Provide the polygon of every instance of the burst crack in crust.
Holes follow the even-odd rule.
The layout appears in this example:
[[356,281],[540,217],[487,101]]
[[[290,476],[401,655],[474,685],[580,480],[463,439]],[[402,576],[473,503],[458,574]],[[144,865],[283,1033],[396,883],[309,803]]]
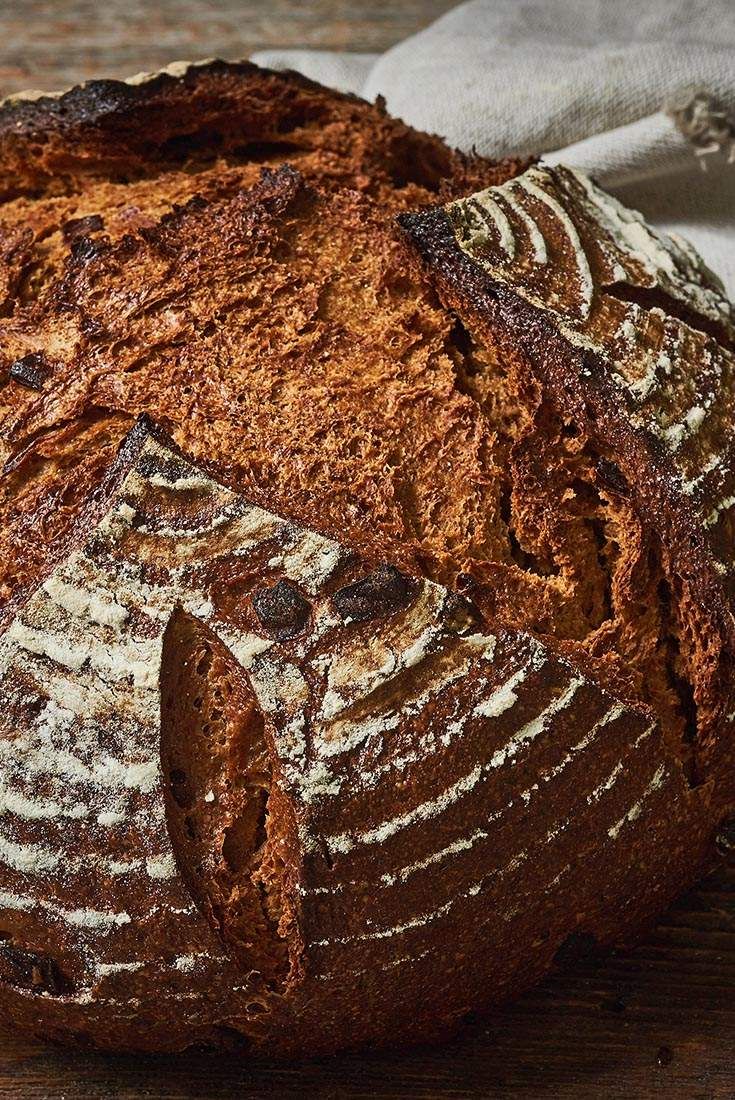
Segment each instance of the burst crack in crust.
[[[443,1034],[471,1007],[512,995],[546,971],[559,942],[581,928],[608,943],[628,938],[702,869],[731,788],[722,781],[720,653],[728,653],[730,623],[716,578],[710,583],[683,508],[663,509],[655,483],[638,514],[665,512],[662,536],[678,557],[666,567],[699,583],[717,666],[700,696],[696,768],[685,777],[670,736],[581,650],[488,613],[500,584],[481,575],[495,537],[487,516],[459,550],[452,500],[479,487],[493,506],[492,417],[450,377],[463,340],[434,339],[450,326],[387,221],[396,210],[507,180],[522,166],[466,159],[352,98],[332,95],[300,78],[215,63],[134,86],[102,82],[53,101],[13,105],[0,118],[10,217],[4,334],[32,356],[37,393],[13,394],[8,476],[32,477],[38,459],[97,453],[92,474],[59,481],[19,524],[38,518],[53,553],[30,564],[16,592],[6,650],[11,676],[34,676],[6,716],[1,973],[6,987],[0,1010],[21,1027],[110,1047],[179,1048],[193,1042],[231,1043],[238,1035],[271,1052],[313,1051]],[[465,559],[484,618],[425,576],[406,529],[373,539],[344,523],[333,500],[368,456],[347,448],[351,463],[310,484],[309,507],[297,508],[292,477],[243,480],[241,440],[210,430],[221,415],[206,373],[197,392],[206,399],[196,432],[178,399],[160,414],[199,450],[195,464],[145,423],[132,434],[102,489],[98,473],[127,423],[165,387],[159,368],[191,317],[157,290],[187,273],[214,271],[205,244],[227,228],[227,257],[257,254],[295,269],[304,230],[332,218],[359,252],[368,225],[377,269],[349,287],[351,314],[328,282],[306,295],[298,282],[290,300],[307,327],[317,318],[332,362],[353,324],[362,343],[382,345],[357,317],[399,303],[388,375],[416,377],[410,397],[441,394],[442,423],[455,434],[427,474],[429,519],[442,486],[451,584]],[[592,431],[584,400],[598,413],[598,472],[620,497],[630,490],[617,458],[627,454],[616,386],[580,385],[551,310],[523,301],[458,249],[451,218],[440,210],[411,224],[433,225],[431,270],[463,273],[458,308],[480,332],[518,357],[511,319],[545,367],[556,408]],[[167,335],[152,352],[145,326],[112,339],[94,295],[138,256],[163,280],[143,280]],[[424,454],[424,412],[390,449],[378,434],[377,477]],[[479,253],[512,251],[513,210],[490,196]],[[588,301],[578,253],[562,244],[552,267]],[[551,246],[530,215],[551,206],[535,196],[537,206],[518,215],[533,254]],[[656,377],[621,355],[623,376],[645,398]],[[44,286],[63,290],[46,339],[40,338]],[[321,344],[309,340],[303,370],[313,407]],[[415,486],[396,483],[396,495],[420,535]],[[444,352],[412,375],[410,349],[425,342]],[[78,363],[65,364],[70,324],[84,315]],[[259,157],[266,165],[293,158],[299,168],[267,173],[253,191]],[[591,348],[581,348],[580,378],[604,374]],[[283,448],[283,431],[275,449],[293,470],[303,470],[302,450]],[[235,373],[226,343],[202,362]],[[105,720],[90,720],[84,693],[92,683]],[[705,325],[726,342],[725,316],[696,316]],[[27,276],[41,249],[45,266],[40,291]],[[488,564],[519,582],[527,574],[504,561]],[[533,585],[552,588],[540,558]],[[157,665],[161,664],[163,714],[157,713]],[[50,699],[45,681],[73,695]],[[374,528],[375,490],[364,510]],[[98,376],[97,401],[82,391]],[[19,603],[51,572],[23,609]],[[191,306],[192,285],[177,290]],[[328,427],[339,440],[340,414]]]
[[[81,116],[98,118],[105,114],[150,96],[163,87],[181,87],[182,81],[194,82],[211,74],[226,73],[240,76],[244,75],[269,76],[283,78],[319,92],[323,92],[323,87],[297,71],[267,70],[244,59],[231,61],[217,58],[208,58],[196,61],[174,61],[160,70],[139,73],[122,80],[93,80],[58,91],[30,90],[13,94],[0,101],[0,111],[4,112],[8,127],[18,129],[19,121],[27,117],[32,120],[34,125],[46,126],[51,116],[66,118],[71,112],[72,124],[78,120],[73,117],[76,111]],[[347,102],[364,103],[359,97],[349,93],[334,92],[335,97]]]
[[32,93],[30,98],[16,96],[0,104],[0,193],[10,195],[62,194],[85,179],[107,174],[110,178],[130,181],[158,170],[180,167],[193,153],[210,162],[222,157],[243,158],[249,146],[254,160],[262,159],[269,144],[282,151],[281,160],[314,154],[323,144],[331,156],[316,168],[323,181],[372,190],[423,181],[434,191],[459,194],[494,177],[501,180],[525,163],[517,159],[494,163],[450,149],[437,137],[417,131],[387,114],[381,101],[371,104],[356,96],[326,89],[296,71],[274,72],[245,61],[212,60],[176,63],[157,73],[141,74],[128,80],[94,80],[57,94]]
[[[730,427],[735,409],[735,314],[719,283],[688,243],[659,233],[576,170],[538,165],[506,183],[423,213],[398,217],[421,255],[445,302],[485,339],[500,346],[541,382],[545,396],[557,410],[583,428],[636,503],[637,512],[660,537],[687,604],[707,621],[687,628],[699,636],[690,665],[696,692],[708,704],[696,734],[696,773],[700,781],[718,776],[720,799],[727,805],[734,797],[728,771],[732,740],[733,596],[735,592],[732,551],[735,466]],[[698,658],[704,666],[707,647],[717,654],[696,683]]]

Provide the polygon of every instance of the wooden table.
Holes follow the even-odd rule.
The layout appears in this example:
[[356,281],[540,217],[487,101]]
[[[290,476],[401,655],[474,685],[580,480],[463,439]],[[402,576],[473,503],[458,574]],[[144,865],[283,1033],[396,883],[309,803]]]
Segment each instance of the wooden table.
[[141,71],[155,70],[174,60],[219,56],[232,59],[245,57],[257,49],[273,47],[301,47],[347,49],[354,51],[382,51],[454,7],[457,0],[157,0],[156,4],[143,0],[0,0],[0,95],[30,88],[57,90],[93,76],[126,77]]
[[[715,875],[679,903],[638,951],[613,957],[579,959],[500,1016],[470,1022],[451,1046],[371,1056],[355,1055],[290,1068],[249,1067],[218,1057],[188,1055],[158,1060],[80,1055],[5,1037],[0,1048],[0,1100],[171,1100],[278,1097],[371,1100],[488,1097],[515,1100],[646,1100],[658,1096],[682,1100],[734,1100],[735,1091],[735,869]],[[161,66],[174,59],[213,56],[240,57],[270,45],[383,50],[453,6],[446,0],[221,0],[160,0],[154,5],[133,0],[0,0],[0,95],[30,87],[54,90],[93,76],[124,76]]]

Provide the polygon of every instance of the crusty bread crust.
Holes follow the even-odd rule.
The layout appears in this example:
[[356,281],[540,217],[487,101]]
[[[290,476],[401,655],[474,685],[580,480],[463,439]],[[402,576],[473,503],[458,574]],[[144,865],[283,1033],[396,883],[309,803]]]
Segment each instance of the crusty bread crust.
[[[203,340],[205,329],[225,333],[232,320],[244,358],[267,358],[274,274],[288,285],[300,209],[317,199],[323,227],[330,209],[340,230],[334,261],[346,267],[345,242],[364,255],[353,267],[376,295],[406,279],[405,305],[394,312],[396,328],[413,302],[424,300],[420,277],[403,271],[400,238],[392,223],[392,212],[514,173],[517,161],[499,165],[453,153],[438,139],[416,133],[375,106],[319,88],[299,76],[269,73],[250,65],[215,62],[129,86],[120,82],[93,83],[57,98],[8,105],[0,132],[6,199],[0,211],[0,368],[8,382],[0,390],[2,453],[0,588],[5,609],[47,565],[78,505],[94,487],[137,414],[148,410],[171,430],[182,416],[190,422],[178,441],[192,434],[193,399],[207,424],[196,459],[214,463],[222,474],[237,466],[250,492],[279,481],[275,441],[256,431],[253,448],[241,428],[244,415],[262,416],[268,384],[238,408],[240,378],[250,363],[232,364],[230,384],[222,386],[217,358],[232,352],[200,347],[201,365],[186,370],[210,383],[192,393],[191,378],[161,380],[160,363],[180,356],[181,341]],[[323,329],[332,332],[329,355],[356,368],[368,337],[360,331],[349,349],[325,311],[330,279],[325,230],[318,246],[325,258],[315,279],[302,262],[297,311],[278,319],[284,332],[276,348],[285,390],[294,388],[301,359],[318,344]],[[133,339],[115,301],[100,295],[93,282],[113,277],[122,272],[121,291],[146,331]],[[314,476],[322,448],[316,438],[301,443],[304,482],[310,476],[312,493],[319,493],[327,472]],[[369,508],[369,484],[358,501],[329,516],[341,531]],[[257,257],[248,258],[249,232],[272,244],[271,270],[257,271]],[[111,392],[92,394],[100,355],[113,369]],[[174,335],[165,303],[175,281],[182,331]],[[243,300],[238,281],[253,271],[261,288]],[[288,506],[297,510],[309,486],[297,493],[288,485]],[[375,324],[369,337],[377,347],[391,339]],[[360,482],[356,453],[344,484]],[[190,300],[195,286],[202,316],[191,317]],[[215,442],[218,422],[230,438]],[[283,169],[284,158],[298,167],[298,175]],[[347,273],[342,270],[340,292],[345,297]],[[220,386],[217,411],[210,404]],[[178,257],[166,271],[166,255]]]
[[[603,944],[632,939],[713,857],[713,836],[731,806],[732,632],[725,554],[731,542],[728,464],[707,470],[732,404],[730,320],[720,295],[690,255],[665,295],[630,248],[615,255],[604,223],[590,214],[585,183],[563,173],[492,164],[410,130],[380,108],[330,92],[294,75],[214,62],[127,84],[106,82],[0,109],[0,578],[5,632],[0,640],[0,1016],[36,1033],[110,1048],[179,1049],[196,1042],[289,1055],[445,1035],[469,1011],[515,994],[544,973],[570,934],[590,933]],[[489,188],[473,199],[403,218],[414,246],[393,222],[397,213]],[[656,408],[658,370],[675,366],[674,383],[659,390],[663,420],[632,421]],[[649,353],[658,327],[692,354]],[[534,194],[515,215],[507,196]]]
[[[687,636],[687,674],[693,683],[697,718],[693,731],[693,782],[716,782],[716,803],[729,808],[735,799],[731,762],[735,714],[733,676],[733,517],[732,418],[735,411],[735,314],[720,285],[689,246],[659,234],[577,172],[536,166],[512,182],[422,214],[405,214],[399,218],[422,254],[445,302],[489,341],[503,343],[509,358],[519,358],[540,380],[549,401],[578,425],[608,462],[607,476],[616,480],[665,547]],[[499,249],[497,236],[501,217],[507,235]]]
[[[263,510],[208,478],[161,435],[142,422],[125,442],[94,524],[85,518],[70,552],[15,618],[1,641],[3,782],[15,827],[2,838],[3,1017],[37,1032],[116,1048],[175,1049],[194,1042],[223,1043],[236,1034],[273,1054],[316,1053],[362,1043],[414,1040],[446,1032],[472,1006],[515,990],[543,973],[563,939],[582,928],[607,942],[647,921],[701,863],[707,851],[706,798],[690,790],[651,713],[616,699],[529,635],[505,630],[491,634],[476,610],[441,587],[364,559],[349,548]],[[173,766],[168,748],[196,730],[178,723],[178,697],[187,681],[169,679],[198,649],[181,651],[171,624],[183,613],[213,640],[227,650],[241,702],[248,691],[265,723],[269,763],[266,835],[242,872],[236,894],[221,898],[217,864],[228,859],[223,839],[233,827],[233,790],[222,778],[182,773],[182,748]],[[195,831],[211,811],[212,857],[202,895],[190,887],[199,874]],[[287,631],[262,594],[285,591],[306,610]],[[248,883],[276,898],[270,926],[255,920]],[[212,761],[223,758],[223,741],[197,730]],[[171,819],[183,809],[194,831],[188,836]],[[253,763],[250,737],[240,774]]]
[[312,167],[321,180],[364,189],[399,188],[411,183],[459,195],[486,183],[490,175],[502,180],[517,170],[521,162],[513,159],[495,166],[484,158],[454,151],[437,137],[419,132],[386,114],[383,103],[370,104],[353,95],[328,90],[296,72],[273,72],[248,62],[213,60],[199,63],[179,63],[157,74],[142,74],[127,81],[96,80],[55,95],[33,93],[31,98],[15,96],[0,105],[0,195],[37,194],[44,187],[57,194],[85,176],[132,179],[197,161],[197,151],[203,163],[230,154],[244,162],[280,163],[288,159],[308,175],[302,161],[321,151],[322,163],[311,157]]

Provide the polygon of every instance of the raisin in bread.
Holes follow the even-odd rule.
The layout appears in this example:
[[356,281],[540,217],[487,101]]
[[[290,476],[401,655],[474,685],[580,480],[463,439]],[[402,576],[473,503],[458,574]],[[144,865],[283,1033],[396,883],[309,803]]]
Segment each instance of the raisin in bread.
[[[467,161],[369,107],[296,78],[217,64],[137,84],[92,86],[55,101],[7,106],[1,134],[17,182],[4,207],[6,309],[0,323],[3,364],[5,630],[0,646],[2,826],[0,830],[0,1015],[32,1032],[108,1048],[179,1049],[192,1043],[250,1047],[281,1055],[443,1036],[470,1010],[515,994],[546,972],[564,939],[582,931],[609,945],[633,939],[713,858],[718,827],[735,802],[729,767],[732,625],[727,592],[727,445],[731,312],[698,261],[569,172]],[[395,213],[439,199],[448,204],[394,223]]]

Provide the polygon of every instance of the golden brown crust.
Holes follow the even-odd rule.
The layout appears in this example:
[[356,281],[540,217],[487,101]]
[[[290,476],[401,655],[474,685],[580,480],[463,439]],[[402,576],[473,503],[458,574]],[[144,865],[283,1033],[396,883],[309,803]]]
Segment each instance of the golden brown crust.
[[[488,340],[502,343],[509,359],[518,358],[540,380],[547,398],[562,416],[570,417],[604,458],[603,479],[630,499],[646,525],[655,532],[665,555],[669,608],[678,619],[677,672],[692,683],[695,711],[689,737],[693,747],[693,777],[700,783],[718,775],[718,796],[726,806],[734,797],[728,762],[732,743],[733,581],[731,559],[731,424],[735,365],[732,352],[733,310],[720,287],[688,245],[665,238],[573,170],[536,167],[514,181],[444,208],[400,218],[424,257],[445,301]],[[499,225],[511,236],[498,246]]]
[[[240,1035],[270,1053],[290,1054],[436,1035],[491,995],[498,999],[542,973],[565,937],[582,928],[607,943],[643,923],[701,862],[710,848],[707,792],[691,792],[651,713],[615,699],[576,667],[521,631],[490,632],[476,610],[438,585],[357,556],[353,550],[262,509],[210,480],[159,432],[141,422],[128,439],[102,496],[79,527],[69,553],[13,620],[0,645],[0,688],[5,705],[0,745],[6,806],[11,816],[0,834],[4,993],[0,1014],[43,1034],[67,1035],[108,1048],[168,1049]],[[273,594],[285,590],[306,614],[288,618]],[[478,954],[478,936],[493,947]]]
[[433,191],[461,194],[492,179],[502,180],[518,168],[519,160],[495,165],[481,157],[467,156],[447,147],[438,137],[419,132],[386,114],[382,105],[326,89],[295,72],[273,72],[248,63],[216,60],[163,72],[135,82],[93,81],[62,94],[25,100],[16,98],[0,106],[1,192],[6,196],[52,194],[78,189],[81,181],[103,178],[128,182],[194,164],[208,165],[220,159],[237,164],[296,162],[309,178],[369,190],[399,190],[412,184]]
[[[145,410],[169,428],[202,461],[244,489],[269,496],[293,515],[308,515],[330,531],[372,531],[390,541],[399,557],[419,553],[436,555],[438,576],[454,542],[477,556],[495,541],[476,482],[492,484],[491,434],[468,398],[456,391],[447,340],[452,323],[435,306],[380,208],[349,191],[327,198],[311,192],[292,169],[282,169],[251,190],[208,200],[198,197],[151,228],[116,243],[103,242],[71,256],[62,275],[39,300],[0,323],[6,364],[21,361],[41,346],[52,373],[41,393],[10,381],[4,389],[8,482],[6,540],[26,539],[55,466],[68,448],[79,457],[72,427],[95,409],[94,434],[124,431],[130,419]],[[9,552],[5,559],[30,578],[45,547],[33,544],[31,557]],[[84,447],[85,460],[102,470],[109,454],[99,443]],[[72,490],[77,473],[67,465],[59,492]],[[18,591],[26,584],[20,577],[11,582]],[[39,465],[38,484],[29,474]]]
[[[0,777],[5,804],[0,841],[0,1014],[38,1032],[116,1048],[248,1043],[281,1054],[443,1035],[467,1010],[511,995],[543,974],[564,937],[582,930],[609,944],[630,938],[709,860],[717,823],[734,798],[724,773],[733,629],[720,578],[691,511],[667,494],[669,467],[635,448],[601,368],[557,330],[553,302],[528,303],[463,252],[443,209],[406,221],[429,262],[428,274],[392,220],[396,213],[511,180],[523,166],[462,157],[372,107],[294,76],[217,62],[135,84],[105,83],[0,110],[6,200],[0,211],[0,424],[3,448],[0,554],[4,617]],[[576,286],[574,257],[562,243],[548,268],[553,284]],[[488,252],[496,256],[508,239],[488,232]],[[701,271],[691,281],[707,297],[715,288]],[[722,339],[727,318],[708,318]]]

